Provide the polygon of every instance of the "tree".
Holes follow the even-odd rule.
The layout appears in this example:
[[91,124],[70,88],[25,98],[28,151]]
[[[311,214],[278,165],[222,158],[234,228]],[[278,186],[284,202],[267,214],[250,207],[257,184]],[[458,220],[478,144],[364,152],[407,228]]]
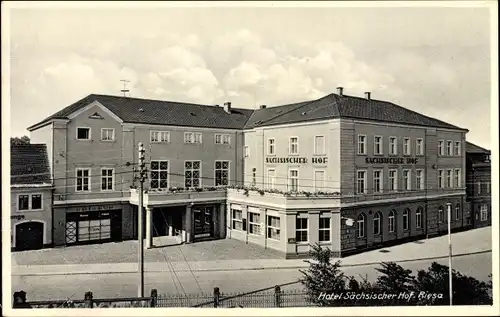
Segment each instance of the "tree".
[[[431,296],[424,297],[420,299],[419,303],[425,305],[449,305],[449,267],[433,262],[427,270],[419,270],[415,282],[416,289],[424,294],[443,294],[440,298],[434,298]],[[491,298],[492,283],[480,281],[474,278],[463,275],[453,269],[452,273],[453,299],[453,305],[492,305],[492,296]]]
[[23,145],[30,144],[30,138],[27,136],[23,136],[21,137],[11,137],[11,145]]
[[[331,250],[327,248],[323,248],[318,244],[311,246],[311,249],[309,253],[313,260],[305,260],[306,263],[309,263],[309,268],[305,271],[300,269],[300,272],[304,275],[301,279],[301,283],[306,287],[307,296],[309,301],[320,306],[339,306],[343,305],[342,295],[346,289],[346,280],[348,279],[340,269],[340,261],[338,261],[333,263],[329,260],[334,256]],[[341,298],[330,298],[336,294]]]
[[408,296],[415,291],[415,277],[411,275],[412,270],[405,269],[401,266],[393,262],[384,262],[380,264],[382,267],[375,270],[382,274],[379,275],[373,287],[374,287],[373,291],[380,294],[392,294],[396,297],[381,300],[379,305],[408,305],[417,301],[416,296],[405,297],[406,294]]

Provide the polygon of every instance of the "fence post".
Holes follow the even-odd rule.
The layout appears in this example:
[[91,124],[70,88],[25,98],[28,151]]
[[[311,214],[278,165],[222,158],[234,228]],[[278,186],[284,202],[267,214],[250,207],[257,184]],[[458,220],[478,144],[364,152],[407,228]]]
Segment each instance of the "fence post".
[[158,295],[157,293],[157,289],[152,289],[151,292],[151,296],[150,307],[157,307],[157,299]]
[[276,285],[275,288],[275,307],[281,307],[281,290],[279,285]]
[[214,308],[217,308],[219,306],[220,296],[220,292],[218,287],[215,287],[214,290]]
[[85,308],[93,308],[93,295],[91,291],[87,292],[85,292],[84,299],[84,304]]
[[18,291],[14,292],[13,297],[13,308],[30,308],[30,307],[26,302],[26,291],[25,293],[22,289],[21,291]]

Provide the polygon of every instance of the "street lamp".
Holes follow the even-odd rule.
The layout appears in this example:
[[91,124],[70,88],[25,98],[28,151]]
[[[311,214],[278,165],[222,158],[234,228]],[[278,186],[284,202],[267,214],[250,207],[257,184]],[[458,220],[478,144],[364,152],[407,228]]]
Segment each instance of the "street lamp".
[[345,224],[349,227],[352,227],[354,224],[354,220],[350,218],[346,218],[342,217],[343,220],[345,220]]
[[448,237],[449,253],[448,257],[449,261],[449,301],[451,307],[453,300],[452,274],[452,249],[451,228],[451,203],[447,203],[448,227]]

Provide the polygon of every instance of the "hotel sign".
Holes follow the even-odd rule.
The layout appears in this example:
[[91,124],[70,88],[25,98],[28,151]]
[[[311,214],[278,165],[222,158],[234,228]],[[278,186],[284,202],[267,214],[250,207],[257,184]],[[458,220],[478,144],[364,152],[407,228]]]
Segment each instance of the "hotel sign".
[[[308,159],[304,157],[266,157],[265,160],[266,163],[275,164],[281,163],[288,164],[306,164],[308,163]],[[329,161],[327,157],[313,157],[310,161],[314,164],[325,164]]]
[[388,157],[366,157],[365,162],[368,164],[417,164],[419,159],[415,158],[408,158]]

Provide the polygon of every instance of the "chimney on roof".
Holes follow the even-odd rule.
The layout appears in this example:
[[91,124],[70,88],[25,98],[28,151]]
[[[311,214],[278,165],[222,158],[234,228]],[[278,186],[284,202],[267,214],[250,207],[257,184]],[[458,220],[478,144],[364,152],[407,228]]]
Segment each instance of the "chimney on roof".
[[371,98],[371,92],[365,92],[365,98],[368,100],[372,99]]
[[260,105],[260,109],[265,109],[268,107],[265,105]]
[[225,112],[230,114],[231,112],[231,102],[225,102],[223,107]]
[[338,95],[343,96],[343,87],[337,87],[337,89]]

